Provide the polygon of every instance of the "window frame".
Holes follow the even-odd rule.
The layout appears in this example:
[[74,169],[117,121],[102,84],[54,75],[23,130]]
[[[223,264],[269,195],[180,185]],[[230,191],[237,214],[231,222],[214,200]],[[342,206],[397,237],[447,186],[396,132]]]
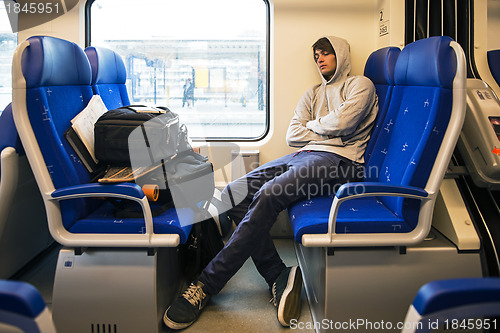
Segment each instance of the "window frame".
[[[271,107],[270,103],[271,99],[271,87],[270,89],[271,81],[271,6],[268,0],[254,0],[257,1],[263,1],[266,7],[266,43],[265,41],[266,53],[265,59],[266,73],[265,77],[266,83],[265,90],[266,94],[265,99],[265,127],[263,132],[259,137],[240,138],[236,137],[218,138],[198,138],[194,137],[193,141],[198,142],[202,141],[211,142],[257,142],[266,138],[270,134],[271,118]],[[87,0],[85,4],[85,47],[91,46],[91,28],[92,20],[91,7],[96,0]]]
[[[10,92],[11,90],[10,97],[11,95],[10,100],[7,104],[0,104],[0,115],[2,114],[5,109],[12,101],[12,76],[11,69],[8,71],[10,75]],[[11,26],[11,30],[12,29],[10,33],[15,36],[15,40],[14,51],[19,43],[19,32]],[[5,64],[5,65],[11,68],[12,66],[12,60],[11,58],[9,62],[8,60]],[[4,6],[5,8],[5,4],[4,2]],[[8,15],[7,12],[6,15]],[[9,93],[5,94],[8,95],[8,94]]]

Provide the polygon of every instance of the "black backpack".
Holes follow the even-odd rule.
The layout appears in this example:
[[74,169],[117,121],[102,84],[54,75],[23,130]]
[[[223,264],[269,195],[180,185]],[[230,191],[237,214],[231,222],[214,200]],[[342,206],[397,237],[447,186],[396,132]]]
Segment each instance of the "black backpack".
[[182,265],[183,265],[181,269],[187,281],[194,281],[211,260],[220,252],[224,245],[219,229],[214,219],[211,217],[193,225],[190,234],[186,243],[179,246],[180,258]]

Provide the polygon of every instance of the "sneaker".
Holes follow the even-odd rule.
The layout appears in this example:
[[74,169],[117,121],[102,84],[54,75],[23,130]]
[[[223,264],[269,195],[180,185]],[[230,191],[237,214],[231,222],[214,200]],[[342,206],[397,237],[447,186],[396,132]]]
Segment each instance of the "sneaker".
[[300,267],[295,266],[285,268],[273,284],[271,292],[273,297],[271,301],[277,309],[277,317],[281,325],[287,327],[291,325],[291,320],[299,318],[301,310],[302,277]]
[[177,330],[186,328],[197,320],[201,312],[210,299],[210,295],[203,291],[204,284],[198,281],[199,282],[192,283],[181,296],[177,298],[174,302],[166,311],[163,318],[164,322],[169,328]]

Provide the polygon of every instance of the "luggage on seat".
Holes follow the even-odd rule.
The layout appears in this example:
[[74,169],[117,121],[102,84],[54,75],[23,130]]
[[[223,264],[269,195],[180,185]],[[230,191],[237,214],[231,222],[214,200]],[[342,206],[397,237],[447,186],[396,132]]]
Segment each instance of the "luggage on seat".
[[135,164],[142,163],[149,165],[167,159],[176,154],[179,132],[179,116],[166,108],[161,109],[143,106],[126,106],[108,111],[97,120],[94,127],[95,156],[101,163],[121,166],[133,164],[131,159],[135,159]]
[[173,200],[176,207],[194,207],[201,202],[210,202],[213,196],[215,186],[213,174],[213,165],[207,158],[191,150],[177,156],[168,161],[150,173],[136,180],[139,185],[143,186],[147,184],[157,184],[159,187],[159,201]]
[[[123,60],[115,51],[101,47],[89,47],[85,50],[92,69],[92,86],[94,93],[99,95],[109,111],[103,114],[94,126],[94,150],[100,166],[108,167],[106,175],[97,177],[100,183],[134,182],[141,186],[153,184],[159,186],[159,196],[156,203],[151,206],[159,205],[164,208],[164,203],[171,203],[178,207],[188,207],[198,209],[201,203],[211,201],[214,191],[213,166],[206,158],[194,152],[189,144],[186,126],[179,123],[178,115],[166,108],[137,105],[124,106],[130,104],[125,85],[126,79],[126,70]],[[129,209],[125,214],[135,215]],[[98,169],[97,175],[103,169]]]
[[162,203],[173,202],[174,207],[191,208],[198,209],[199,204],[204,205],[211,201],[214,190],[213,166],[207,158],[193,151],[188,141],[187,129],[185,125],[179,126],[178,115],[165,108],[157,108],[137,106],[128,106],[106,112],[99,118],[94,127],[95,147],[95,154],[101,164],[109,165],[107,173],[98,181],[102,183],[135,182],[142,187],[146,185],[156,185],[159,189],[158,201]]

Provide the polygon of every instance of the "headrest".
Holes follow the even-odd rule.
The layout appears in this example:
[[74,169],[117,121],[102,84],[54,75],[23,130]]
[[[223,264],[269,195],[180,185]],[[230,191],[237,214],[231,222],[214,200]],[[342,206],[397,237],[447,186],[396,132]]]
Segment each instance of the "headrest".
[[447,88],[452,88],[453,82],[456,72],[457,64],[455,52],[450,45],[453,39],[446,36],[437,36],[416,41],[405,46],[398,58],[395,69],[395,79],[396,85],[427,86],[431,86]]
[[487,57],[490,70],[492,74],[498,85],[500,85],[500,50],[492,50],[487,52]]
[[26,282],[2,280],[0,282],[0,310],[15,313],[19,315],[35,319],[46,307],[44,300],[36,288]]
[[83,51],[77,44],[64,40],[52,37],[44,36],[36,36],[28,39],[30,44],[23,53],[22,58],[22,70],[26,80],[26,88],[49,86],[78,85],[90,85],[91,79],[91,74],[90,65]]
[[401,51],[398,47],[386,47],[375,51],[371,54],[367,60],[364,71],[364,75],[370,79],[374,84],[394,85],[394,70],[397,59]]
[[12,111],[12,104],[10,103],[1,114],[0,117],[0,152],[7,147],[11,147],[15,148],[18,154],[25,153],[20,142],[13,118]]
[[102,47],[96,47],[90,46],[85,49],[85,52],[90,62],[92,71],[92,85],[99,84],[125,84],[126,80],[126,67],[121,57],[115,52],[109,49]]

